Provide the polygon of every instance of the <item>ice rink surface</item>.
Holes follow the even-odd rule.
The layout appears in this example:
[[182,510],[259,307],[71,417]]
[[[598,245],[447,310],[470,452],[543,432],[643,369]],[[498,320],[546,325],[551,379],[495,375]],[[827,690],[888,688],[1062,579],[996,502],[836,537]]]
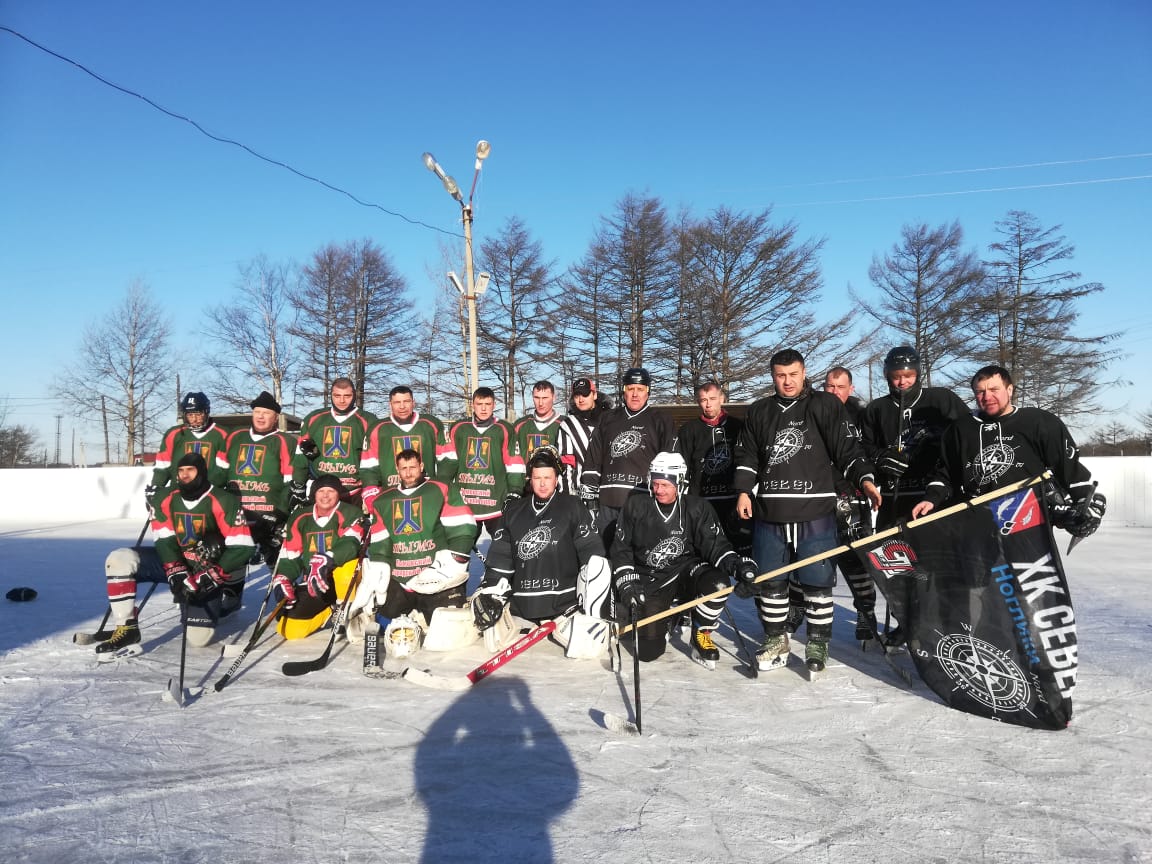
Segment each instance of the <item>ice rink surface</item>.
[[[141,615],[146,654],[116,663],[96,664],[92,648],[71,644],[73,632],[94,630],[105,608],[103,558],[114,547],[134,543],[141,523],[117,520],[52,526],[0,523],[0,591],[30,585],[40,596],[29,604],[0,601],[0,851],[6,864],[302,862],[748,862],[921,864],[936,862],[1152,862],[1152,663],[1152,580],[1148,529],[1104,527],[1065,561],[1078,618],[1081,663],[1072,725],[1060,733],[1028,730],[948,710],[919,680],[908,690],[877,653],[852,642],[851,598],[839,585],[830,670],[811,684],[802,676],[802,635],[791,667],[750,679],[742,673],[732,631],[725,623],[717,635],[722,658],[713,672],[688,659],[685,633],[676,635],[666,656],[641,668],[643,735],[607,730],[603,714],[631,717],[633,682],[628,654],[619,675],[597,661],[567,661],[556,644],[542,643],[463,694],[427,690],[402,680],[365,679],[358,650],[340,642],[328,669],[293,679],[280,674],[283,661],[314,658],[325,648],[328,631],[293,644],[267,635],[225,691],[210,688],[230,664],[215,646],[187,651],[186,684],[197,696],[182,708],[160,698],[180,662],[179,615],[165,588],[158,590]],[[242,613],[224,622],[225,641],[245,641],[269,579],[264,568],[252,571]],[[487,657],[481,643],[449,654],[420,653],[416,664],[439,674],[463,673]],[[751,601],[732,599],[731,608],[744,634],[760,638]]]

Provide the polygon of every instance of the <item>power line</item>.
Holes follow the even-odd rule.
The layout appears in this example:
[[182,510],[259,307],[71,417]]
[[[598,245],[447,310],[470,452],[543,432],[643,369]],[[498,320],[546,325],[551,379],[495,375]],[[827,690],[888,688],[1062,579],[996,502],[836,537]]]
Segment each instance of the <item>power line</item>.
[[952,191],[907,194],[902,195],[877,196],[848,199],[794,202],[776,205],[783,207],[796,207],[879,202],[956,196],[1008,191],[1016,191],[1107,183],[1127,182],[1152,179],[1152,174],[1105,178],[1087,180],[1067,181],[1039,184],[1032,184],[998,187],[991,187]]
[[212,133],[192,118],[168,109],[138,92],[110,81],[77,61],[41,45],[23,34],[4,25],[0,25],[0,31],[7,32],[35,48],[55,58],[71,65],[103,84],[126,95],[140,99],[154,109],[173,119],[183,121],[211,140],[239,148],[254,157],[269,164],[282,168],[301,178],[317,184],[329,190],[345,196],[360,206],[377,210],[415,225],[453,237],[462,237],[463,235],[409,217],[401,213],[390,210],[378,204],[364,200],[344,189],[319,178],[303,172],[285,162],[262,154],[242,142]]

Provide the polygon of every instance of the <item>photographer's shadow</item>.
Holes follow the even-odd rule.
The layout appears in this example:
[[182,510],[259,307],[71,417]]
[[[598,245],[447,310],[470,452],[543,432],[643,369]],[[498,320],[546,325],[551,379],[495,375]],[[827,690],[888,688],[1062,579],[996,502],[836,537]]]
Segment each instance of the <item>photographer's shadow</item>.
[[548,824],[570,807],[578,792],[578,777],[569,752],[545,717],[533,705],[528,686],[517,676],[499,676],[467,691],[429,728],[415,755],[415,786],[428,811],[428,824],[421,861],[433,864],[461,861],[552,862],[553,856]]

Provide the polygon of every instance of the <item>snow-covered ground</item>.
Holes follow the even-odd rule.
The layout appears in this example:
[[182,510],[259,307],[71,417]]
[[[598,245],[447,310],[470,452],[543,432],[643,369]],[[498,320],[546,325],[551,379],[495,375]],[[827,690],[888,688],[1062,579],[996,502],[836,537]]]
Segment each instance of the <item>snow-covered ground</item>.
[[[874,650],[863,654],[852,641],[846,589],[839,587],[833,665],[822,680],[809,684],[794,666],[750,680],[739,671],[731,632],[725,625],[718,640],[725,654],[714,672],[690,662],[680,636],[667,656],[642,668],[643,735],[631,736],[603,728],[603,711],[629,717],[632,688],[630,659],[619,676],[594,661],[567,661],[551,643],[541,644],[462,695],[361,676],[359,652],[342,647],[326,670],[295,679],[281,675],[282,662],[319,655],[328,633],[288,645],[273,634],[252,654],[233,685],[216,694],[210,686],[229,665],[216,648],[188,649],[186,684],[208,689],[182,709],[160,698],[179,661],[178,612],[162,588],[141,614],[147,654],[121,663],[97,665],[91,648],[71,644],[73,631],[94,629],[104,608],[102,558],[113,546],[133,544],[141,523],[119,520],[48,527],[0,524],[0,594],[14,586],[34,586],[40,597],[31,603],[0,602],[0,862],[211,862],[678,862],[1152,862],[1152,666],[1152,599],[1148,528],[1103,528],[1066,562],[1080,625],[1081,664],[1073,724],[1062,732],[1032,731],[966,715],[944,707],[920,682],[906,690]],[[419,665],[444,674],[464,672],[486,656],[480,644],[453,654],[420,654]],[[232,641],[245,638],[268,580],[263,568],[253,574],[244,611],[230,628]],[[732,600],[737,620],[748,634],[758,630],[749,601]]]

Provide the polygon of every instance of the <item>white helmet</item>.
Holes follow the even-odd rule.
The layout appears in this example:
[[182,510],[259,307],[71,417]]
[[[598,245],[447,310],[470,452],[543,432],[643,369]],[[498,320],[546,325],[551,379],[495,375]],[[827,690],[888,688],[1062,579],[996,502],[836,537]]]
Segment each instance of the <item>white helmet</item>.
[[681,493],[686,487],[687,466],[683,457],[679,452],[659,452],[651,463],[649,471],[649,485],[655,480],[664,480],[673,483]]

